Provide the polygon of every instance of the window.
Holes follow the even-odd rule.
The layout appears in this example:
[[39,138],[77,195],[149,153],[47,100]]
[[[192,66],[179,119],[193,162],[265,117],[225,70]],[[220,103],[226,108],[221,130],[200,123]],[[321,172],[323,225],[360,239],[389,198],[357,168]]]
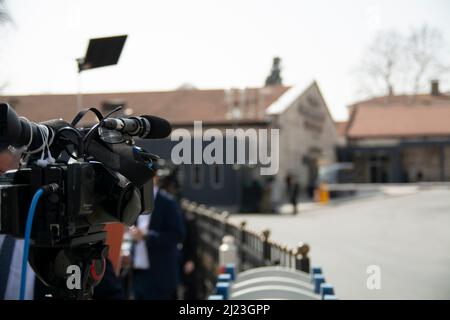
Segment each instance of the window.
[[223,173],[224,167],[225,166],[221,165],[214,164],[210,166],[210,178],[211,186],[216,189],[218,189],[222,187],[224,183],[224,171]]

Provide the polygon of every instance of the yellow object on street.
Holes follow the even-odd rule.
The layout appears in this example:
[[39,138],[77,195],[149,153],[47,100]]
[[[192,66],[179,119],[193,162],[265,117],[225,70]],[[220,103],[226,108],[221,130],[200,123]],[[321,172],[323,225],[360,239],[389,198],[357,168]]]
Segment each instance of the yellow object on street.
[[329,193],[329,189],[327,184],[325,183],[323,183],[319,185],[318,192],[318,199],[319,203],[326,204],[329,202],[329,197],[330,199]]

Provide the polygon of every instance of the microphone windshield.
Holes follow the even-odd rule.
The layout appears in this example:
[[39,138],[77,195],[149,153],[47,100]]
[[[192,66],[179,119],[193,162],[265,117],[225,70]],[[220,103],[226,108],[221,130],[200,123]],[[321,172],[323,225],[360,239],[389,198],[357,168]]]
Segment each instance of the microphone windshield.
[[141,117],[145,118],[150,124],[150,130],[148,134],[144,136],[142,136],[142,138],[147,139],[161,139],[165,138],[171,134],[172,128],[169,122],[165,119],[154,116],[146,115],[142,115]]

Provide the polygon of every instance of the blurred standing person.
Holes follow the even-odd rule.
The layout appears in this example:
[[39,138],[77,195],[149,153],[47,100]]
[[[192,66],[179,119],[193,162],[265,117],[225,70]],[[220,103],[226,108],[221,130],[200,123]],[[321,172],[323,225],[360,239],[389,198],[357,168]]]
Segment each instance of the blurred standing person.
[[130,234],[135,242],[134,246],[133,263],[133,287],[135,299],[140,300],[168,300],[176,298],[176,290],[179,283],[179,255],[178,244],[182,242],[185,235],[185,231],[182,219],[181,209],[174,197],[163,190],[159,190],[157,176],[154,179],[154,195],[155,199],[153,212],[149,215],[140,215],[137,221],[137,226],[130,228]]
[[[186,300],[195,300],[199,299],[197,283],[197,278],[198,274],[197,269],[197,252],[196,254],[197,246],[197,232],[195,218],[192,214],[182,210],[183,217],[183,221],[186,231],[186,236],[184,241],[180,250],[180,268],[182,289],[182,297]],[[171,171],[169,169],[160,179],[160,187],[170,193],[179,201],[182,199],[180,184],[177,177],[178,167]]]
[[293,178],[291,188],[290,201],[293,206],[293,213],[294,215],[298,213],[297,206],[297,201],[299,194],[300,189],[299,184],[296,178]]
[[290,202],[290,196],[292,192],[292,180],[293,178],[291,174],[287,174],[285,178],[285,189],[286,197]]
[[102,279],[98,285],[94,287],[93,300],[125,300],[125,293],[120,280],[115,273],[111,260],[108,257],[105,261],[106,263],[104,275]]
[[253,179],[251,187],[251,193],[253,196],[252,208],[252,212],[257,213],[261,212],[261,208],[263,193],[263,188],[259,180],[255,179]]
[[272,212],[272,206],[271,199],[272,189],[273,179],[272,177],[264,179],[264,183],[262,189],[262,195],[260,211],[264,213],[268,213]]
[[297,199],[299,194],[300,188],[296,177],[291,174],[288,174],[285,179],[286,187],[286,194],[288,202],[293,205],[293,214],[297,214]]
[[183,295],[183,299],[188,300],[195,300],[199,299],[198,285],[198,274],[197,243],[197,231],[195,217],[191,214],[185,211],[184,212],[184,219],[187,231],[185,240],[183,243],[182,252],[182,267],[181,274]]
[[158,177],[160,185],[160,188],[165,190],[166,191],[170,194],[174,196],[176,200],[180,201],[182,197],[181,192],[181,188],[180,184],[178,180],[178,167],[177,167],[171,171],[170,169],[165,169],[168,171],[164,171],[159,174]]

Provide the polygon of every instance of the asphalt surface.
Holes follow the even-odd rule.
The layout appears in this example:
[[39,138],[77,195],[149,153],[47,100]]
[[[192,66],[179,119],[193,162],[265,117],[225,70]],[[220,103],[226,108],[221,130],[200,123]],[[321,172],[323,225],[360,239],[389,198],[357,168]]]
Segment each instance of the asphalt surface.
[[[427,190],[399,196],[379,196],[353,200],[325,206],[303,206],[303,210],[295,216],[284,214],[275,215],[267,214],[233,214],[232,219],[236,221],[248,220],[248,227],[256,230],[271,229],[273,239],[293,247],[301,240],[312,246],[310,254],[312,265],[322,266],[326,280],[334,285],[336,293],[340,299],[450,299],[450,190]],[[367,268],[372,265],[379,266],[381,273],[381,288],[369,290],[367,286],[368,273]]]

